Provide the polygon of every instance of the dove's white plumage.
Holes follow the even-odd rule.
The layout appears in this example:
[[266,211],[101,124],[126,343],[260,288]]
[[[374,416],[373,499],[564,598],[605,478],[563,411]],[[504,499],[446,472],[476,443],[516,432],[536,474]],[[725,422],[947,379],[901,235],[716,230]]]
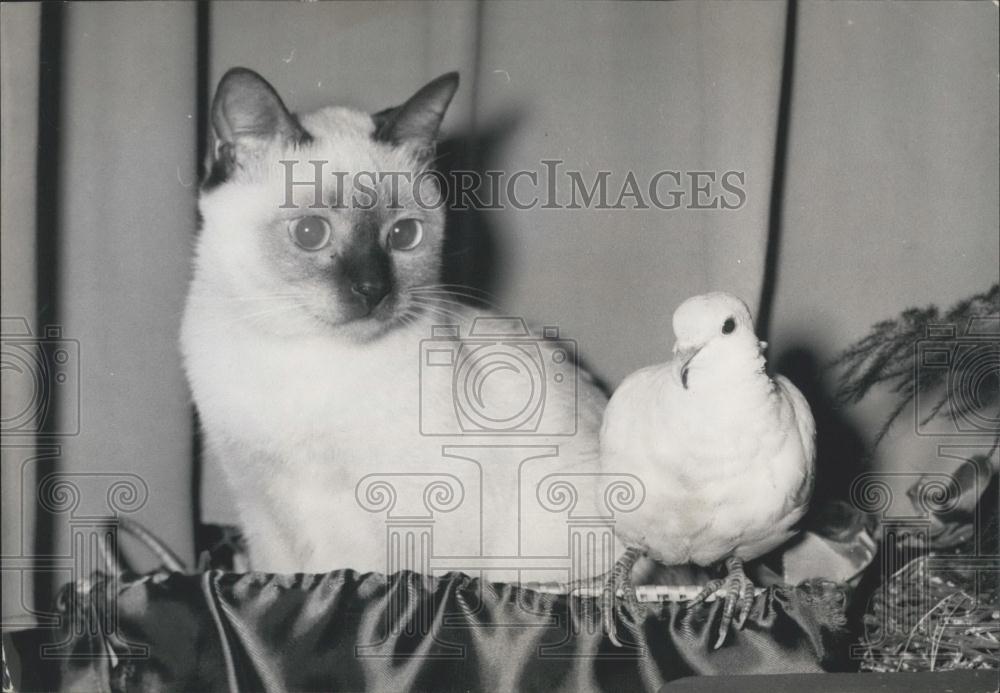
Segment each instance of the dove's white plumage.
[[640,547],[651,558],[669,565],[692,563],[707,566],[732,555],[747,561],[764,554],[792,537],[794,525],[805,512],[813,484],[814,422],[807,402],[795,386],[781,376],[771,379],[745,303],[730,294],[714,293],[689,299],[674,313],[675,355],[671,361],[634,372],[619,386],[606,410],[600,439],[603,471],[638,475],[645,487],[645,501],[636,511],[618,516],[615,530],[626,545]]

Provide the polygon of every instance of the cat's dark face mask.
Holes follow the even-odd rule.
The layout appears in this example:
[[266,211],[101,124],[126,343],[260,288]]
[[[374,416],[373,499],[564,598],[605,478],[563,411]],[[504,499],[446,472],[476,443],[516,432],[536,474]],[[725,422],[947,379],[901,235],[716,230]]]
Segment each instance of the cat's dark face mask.
[[393,314],[394,304],[397,300],[393,263],[388,249],[382,244],[380,215],[375,211],[367,211],[362,213],[352,229],[350,238],[335,260],[331,278],[335,288],[346,308],[348,319],[357,319],[370,316],[383,320]]

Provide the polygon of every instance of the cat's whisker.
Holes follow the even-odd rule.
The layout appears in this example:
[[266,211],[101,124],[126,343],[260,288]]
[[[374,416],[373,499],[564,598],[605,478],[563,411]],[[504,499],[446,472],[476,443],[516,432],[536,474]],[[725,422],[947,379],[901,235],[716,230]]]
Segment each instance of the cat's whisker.
[[[277,299],[273,300],[252,300],[244,301],[230,300],[206,301],[201,304],[212,310],[229,310],[236,311],[236,315],[231,318],[237,321],[247,314],[238,312],[241,310],[263,308],[268,309],[286,306],[297,307],[302,305],[304,297],[298,297],[294,299],[290,298],[282,298],[280,302]],[[222,321],[227,324],[230,321]]]
[[423,296],[417,295],[417,298],[421,298],[425,300],[429,299],[438,304],[443,304],[449,306],[456,306],[455,310],[463,309],[467,309],[470,307],[468,303],[441,297],[442,296]]
[[299,308],[299,305],[287,305],[283,306],[273,306],[267,309],[247,314],[243,317],[248,321],[253,321],[261,317],[265,317],[285,313]]
[[403,309],[396,317],[395,320],[400,324],[408,328],[417,326],[420,322],[422,318],[426,316],[419,307],[412,305],[406,305]]
[[432,284],[425,284],[416,286],[411,288],[418,289],[455,289],[464,291],[470,293],[477,293],[492,298],[497,298],[494,294],[479,288],[463,284],[441,283],[434,283]]
[[413,292],[409,295],[417,296],[429,300],[438,301],[468,308],[471,307],[480,307],[498,310],[496,305],[484,299],[474,296],[468,296],[452,292],[440,291]]
[[201,331],[199,334],[212,334],[244,324],[252,324],[258,322],[261,318],[268,317],[276,317],[299,309],[302,304],[295,303],[276,306],[270,306],[264,309],[236,315],[228,320],[223,320],[216,322],[207,329]]
[[438,314],[452,319],[464,322],[467,318],[463,313],[457,310],[440,305],[439,302],[418,297],[412,295],[411,303],[416,306],[433,311]]
[[465,322],[465,317],[430,304],[415,304],[416,307],[420,309],[422,313],[434,319],[445,321],[450,324],[457,323],[461,323]]
[[199,296],[195,301],[203,303],[248,303],[260,301],[271,301],[280,300],[303,299],[308,298],[309,294],[272,294],[270,295],[248,296],[215,296],[211,297],[203,296]]
[[443,151],[432,158],[427,160],[420,168],[418,172],[423,172],[431,168],[445,158],[451,156],[452,152],[448,151]]
[[486,291],[462,285],[446,284],[438,284],[436,285],[425,285],[409,288],[406,293],[424,294],[429,295],[446,295],[450,297],[465,298],[482,304],[490,308],[499,309],[494,300],[495,296]]
[[429,307],[421,307],[421,315],[422,315],[435,321],[439,321],[446,324],[453,324],[457,322],[462,322],[457,317],[445,314]]
[[417,288],[407,290],[417,293],[441,293],[458,296],[462,296],[479,300],[486,300],[487,297],[475,293],[463,291],[455,289],[439,288]]
[[254,310],[247,312],[242,312],[234,314],[229,321],[221,321],[220,324],[232,324],[249,321],[261,314],[268,314],[274,312],[279,312],[298,307],[298,304],[290,304],[285,303],[278,305],[271,304],[265,307],[260,307]]
[[418,316],[411,312],[407,308],[407,310],[397,316],[397,320],[405,326],[410,327],[417,323]]

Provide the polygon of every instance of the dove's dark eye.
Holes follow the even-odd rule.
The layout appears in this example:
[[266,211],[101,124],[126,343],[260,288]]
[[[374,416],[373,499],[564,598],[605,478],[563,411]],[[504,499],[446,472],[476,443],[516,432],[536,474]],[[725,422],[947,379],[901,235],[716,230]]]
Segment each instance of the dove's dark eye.
[[732,317],[726,319],[722,327],[722,333],[727,335],[732,333],[735,329],[736,326],[735,321]]

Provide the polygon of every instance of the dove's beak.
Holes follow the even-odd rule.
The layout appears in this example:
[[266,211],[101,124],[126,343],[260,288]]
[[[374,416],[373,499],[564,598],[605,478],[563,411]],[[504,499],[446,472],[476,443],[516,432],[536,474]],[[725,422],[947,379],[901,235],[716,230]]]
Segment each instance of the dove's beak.
[[680,363],[680,374],[682,386],[687,390],[688,384],[688,373],[690,363],[693,359],[701,350],[701,346],[678,349],[676,356]]

